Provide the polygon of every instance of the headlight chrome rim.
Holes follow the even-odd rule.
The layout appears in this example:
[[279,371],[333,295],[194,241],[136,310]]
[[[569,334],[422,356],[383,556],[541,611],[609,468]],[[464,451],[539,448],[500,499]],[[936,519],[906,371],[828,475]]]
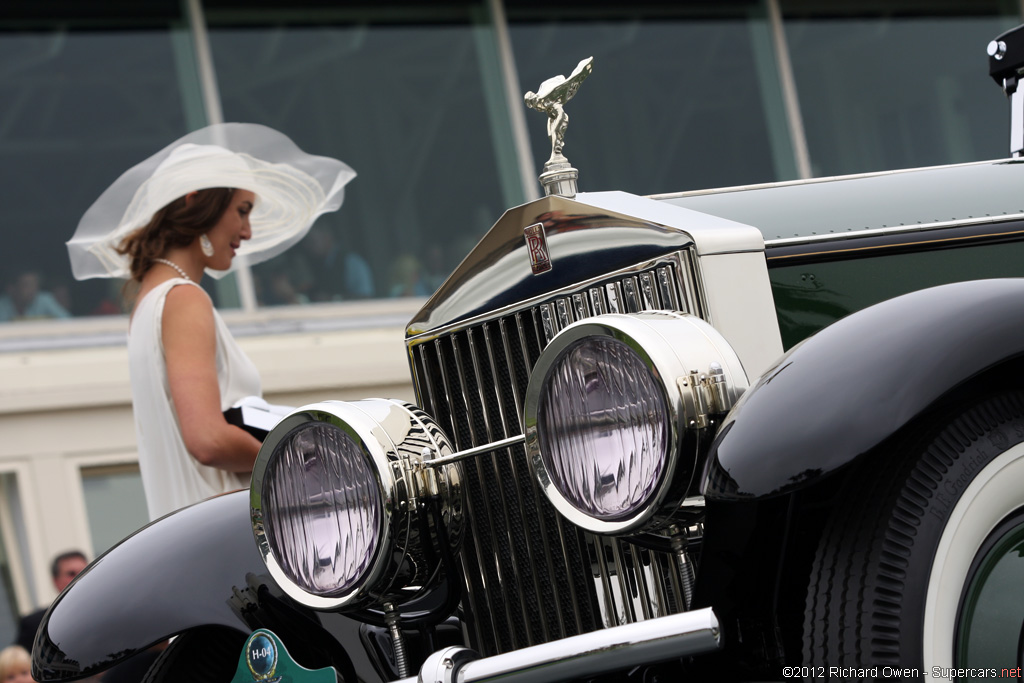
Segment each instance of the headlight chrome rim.
[[[328,401],[300,408],[283,419],[267,437],[254,466],[250,491],[250,514],[257,547],[271,576],[287,595],[301,604],[319,610],[350,610],[401,598],[410,573],[409,564],[413,565],[417,586],[427,581],[423,562],[408,558],[422,552],[414,517],[417,513],[414,503],[415,489],[410,463],[413,458],[420,458],[425,446],[434,458],[447,456],[453,451],[447,438],[430,418],[410,404],[390,399],[370,399],[356,402]],[[268,476],[281,447],[300,430],[321,424],[339,429],[352,440],[369,472],[379,509],[375,526],[376,541],[365,567],[336,593],[324,594],[313,592],[292,577],[275,553],[273,545],[273,530],[266,527],[270,501],[265,496]],[[461,477],[459,465],[447,465],[438,476],[453,542],[458,543],[461,535]],[[295,503],[308,504],[307,497]]]
[[[684,444],[693,442],[687,433],[697,417],[698,408],[687,386],[694,368],[706,371],[714,364],[722,368],[725,379],[725,390],[734,401],[749,385],[736,353],[720,333],[698,317],[683,313],[659,311],[633,314],[608,314],[580,320],[561,330],[543,350],[530,376],[523,411],[527,455],[541,490],[559,513],[576,525],[591,532],[610,535],[625,535],[643,532],[671,521],[696,472],[695,453],[683,459]],[[666,436],[661,470],[648,495],[629,511],[614,519],[585,513],[560,490],[547,469],[542,451],[539,421],[550,375],[573,347],[593,338],[612,340],[627,346],[652,379],[665,411]]]

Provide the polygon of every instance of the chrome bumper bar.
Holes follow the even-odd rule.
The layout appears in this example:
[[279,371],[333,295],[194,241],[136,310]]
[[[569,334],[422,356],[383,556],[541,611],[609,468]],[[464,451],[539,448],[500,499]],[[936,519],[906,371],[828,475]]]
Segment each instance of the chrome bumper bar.
[[429,656],[421,668],[418,676],[404,679],[398,683],[550,683],[594,675],[716,650],[720,645],[719,623],[711,607],[579,635],[482,659],[471,649],[459,647],[445,648]]

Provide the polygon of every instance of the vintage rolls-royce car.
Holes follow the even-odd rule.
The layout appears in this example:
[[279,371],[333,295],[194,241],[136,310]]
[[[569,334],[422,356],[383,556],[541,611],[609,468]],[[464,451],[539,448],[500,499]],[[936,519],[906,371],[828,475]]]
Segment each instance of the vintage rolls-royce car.
[[[230,680],[246,637],[258,628],[273,632],[302,667],[332,667],[342,681],[668,681],[687,673],[699,679],[927,677],[940,680],[1021,670],[1024,642],[1024,161],[1017,159],[647,197],[618,192],[576,193],[576,172],[563,156],[564,106],[593,66],[586,59],[569,78],[551,79],[526,101],[549,116],[552,154],[541,179],[549,195],[507,211],[408,325],[406,341],[418,406],[388,399],[316,403],[288,414],[266,437],[249,489],[193,505],[143,528],[94,562],[50,608],[33,648],[33,676],[46,682],[88,677],[173,637],[148,673],[148,681]],[[992,74],[1013,98],[1024,48],[1008,33],[989,46]]]

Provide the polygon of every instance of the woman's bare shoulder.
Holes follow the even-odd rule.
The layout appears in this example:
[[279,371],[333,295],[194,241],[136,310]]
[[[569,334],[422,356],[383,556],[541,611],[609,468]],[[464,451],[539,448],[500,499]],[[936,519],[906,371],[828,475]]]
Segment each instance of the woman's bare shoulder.
[[179,302],[198,302],[203,304],[207,307],[212,308],[212,302],[207,292],[198,285],[192,282],[183,280],[178,280],[168,291],[166,296],[167,302],[173,299]]
[[165,324],[169,321],[184,323],[185,327],[191,328],[200,325],[211,325],[213,320],[213,304],[208,294],[201,287],[183,283],[177,286],[173,286],[167,293],[164,305],[163,316]]

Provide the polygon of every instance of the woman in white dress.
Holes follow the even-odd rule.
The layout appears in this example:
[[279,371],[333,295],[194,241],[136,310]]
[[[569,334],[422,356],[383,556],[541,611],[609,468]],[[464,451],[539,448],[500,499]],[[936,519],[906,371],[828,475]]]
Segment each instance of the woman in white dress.
[[307,155],[280,133],[254,124],[221,124],[188,135],[127,172],[87,211],[68,246],[75,277],[128,277],[137,284],[128,336],[129,364],[141,473],[151,519],[216,494],[245,487],[261,442],[246,431],[227,422],[223,413],[243,397],[261,395],[258,371],[235,342],[208,295],[198,284],[205,272],[217,277],[229,272],[243,254],[251,263],[271,258],[299,240],[320,214],[340,207],[344,185],[356,174],[341,161]]

